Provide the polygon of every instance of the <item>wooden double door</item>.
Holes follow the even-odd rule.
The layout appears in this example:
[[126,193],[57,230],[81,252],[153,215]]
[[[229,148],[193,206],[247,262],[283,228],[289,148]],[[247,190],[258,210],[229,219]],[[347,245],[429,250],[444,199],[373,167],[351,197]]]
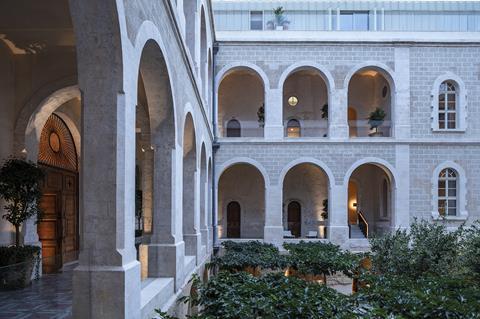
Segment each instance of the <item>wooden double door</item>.
[[39,238],[42,244],[42,265],[44,273],[53,273],[59,271],[64,264],[78,259],[79,241],[78,193],[78,174],[67,170],[45,166],[42,166],[45,172],[45,176],[42,187],[42,197],[40,203],[42,214],[37,227]]

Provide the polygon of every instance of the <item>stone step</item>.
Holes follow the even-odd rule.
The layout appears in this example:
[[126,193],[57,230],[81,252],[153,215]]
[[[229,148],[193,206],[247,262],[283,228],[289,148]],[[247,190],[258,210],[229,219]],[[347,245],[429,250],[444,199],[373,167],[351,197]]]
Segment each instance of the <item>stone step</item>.
[[141,308],[142,318],[150,318],[153,313],[155,309],[162,308],[162,305],[168,301],[174,294],[174,278],[148,278],[142,281],[141,297]]

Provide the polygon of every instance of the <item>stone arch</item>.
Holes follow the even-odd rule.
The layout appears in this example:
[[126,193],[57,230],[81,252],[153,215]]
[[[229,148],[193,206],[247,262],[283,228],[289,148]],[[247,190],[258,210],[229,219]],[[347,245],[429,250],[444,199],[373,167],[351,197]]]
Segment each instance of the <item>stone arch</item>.
[[196,182],[198,178],[197,161],[197,147],[196,128],[192,114],[193,113],[187,112],[185,118],[183,129],[182,143],[183,155],[183,185],[182,206],[183,218],[182,223],[183,235],[183,239],[185,243],[185,256],[198,256],[200,245],[200,233],[198,228],[199,222],[199,217],[197,213],[196,203],[197,199],[196,196],[197,191]]
[[229,168],[237,164],[248,164],[255,167],[261,174],[265,182],[265,186],[270,185],[270,180],[268,172],[262,164],[255,160],[247,157],[237,157],[222,163],[218,169],[218,171],[216,179],[216,182],[217,186],[221,175]]
[[185,21],[185,28],[184,32],[185,36],[185,42],[190,53],[190,56],[195,64],[196,59],[195,46],[196,39],[195,38],[196,30],[197,8],[198,0],[183,0],[183,10]]
[[[218,227],[220,237],[224,237],[235,232],[234,238],[262,238],[264,233],[265,217],[266,191],[266,179],[255,161],[244,158],[243,160],[238,159],[234,162],[224,163],[219,171],[220,173],[217,179],[218,201]],[[237,203],[240,209],[239,214],[239,225],[235,219],[232,224],[228,219],[227,212],[229,205],[233,202]]]
[[[53,113],[61,106],[67,102],[75,98],[80,99],[80,91],[77,85],[72,85],[56,89],[57,83],[52,87],[47,87],[43,88],[37,93],[30,98],[23,108],[15,126],[15,138],[16,154],[20,154],[25,148],[28,160],[36,161],[38,154],[38,145],[43,127],[50,116]],[[79,135],[75,134],[74,139],[78,152],[80,145]],[[77,132],[80,130],[74,126],[67,125],[72,132]]]
[[208,193],[208,173],[206,147],[204,142],[202,142],[201,147],[199,167],[200,177],[200,195],[199,199],[200,213],[200,229],[202,237],[202,245],[207,247],[208,243]]
[[335,179],[333,173],[329,167],[322,161],[314,158],[308,157],[302,157],[288,163],[288,164],[283,167],[279,175],[278,185],[280,188],[283,184],[286,175],[290,170],[292,168],[300,164],[307,163],[312,164],[318,167],[324,171],[328,178],[329,188],[331,188],[335,183]]
[[[353,120],[348,117],[349,130],[353,135],[350,137],[365,137],[370,135],[379,136],[392,136],[395,132],[395,109],[397,95],[396,93],[397,83],[396,74],[390,67],[383,63],[379,62],[366,62],[357,65],[350,70],[345,78],[344,87],[347,92],[347,106],[354,108],[362,120]],[[367,120],[369,113],[373,111],[375,106],[385,111],[385,120],[371,133],[372,128]],[[384,85],[383,91],[378,89],[378,85]],[[382,128],[378,132],[378,127]]]
[[202,96],[204,101],[208,100],[207,88],[208,88],[207,82],[208,82],[208,59],[207,36],[207,28],[206,21],[205,12],[203,4],[200,9],[200,53],[199,57],[200,59],[199,63],[200,71],[200,75],[202,86]]
[[313,69],[317,71],[322,77],[326,83],[329,95],[333,93],[335,89],[335,82],[333,77],[330,71],[325,67],[317,63],[309,61],[300,61],[291,65],[284,70],[281,75],[278,82],[277,86],[280,90],[283,86],[287,78],[292,74],[300,70],[305,69]]
[[[268,85],[266,75],[256,66],[247,63],[246,65],[242,64],[232,64],[222,69],[216,76],[216,104],[217,132],[219,136],[226,136],[225,128],[228,121],[235,118],[241,122],[242,129],[242,137],[260,137],[264,135],[264,128],[258,121],[258,113],[261,107],[264,107],[263,113],[265,114],[266,90]],[[250,94],[245,94],[242,90],[248,90]]]
[[[345,176],[343,186],[346,192],[348,201],[346,215],[351,232],[350,234],[351,238],[358,238],[369,237],[373,233],[381,233],[391,229],[395,223],[397,206],[396,201],[398,176],[395,168],[386,161],[378,158],[371,157],[358,160],[350,167]],[[384,217],[381,211],[385,207],[382,207],[382,195],[375,186],[379,186],[383,181],[386,177],[388,184],[388,212]],[[355,197],[350,197],[350,183],[352,180],[355,185]],[[367,227],[362,229],[362,225]],[[366,224],[362,221],[367,220]]]
[[226,75],[238,69],[249,69],[253,71],[262,79],[265,90],[270,87],[270,82],[268,77],[266,73],[260,67],[253,63],[247,62],[234,62],[224,66],[216,75],[215,78],[215,92],[217,92],[221,82]]

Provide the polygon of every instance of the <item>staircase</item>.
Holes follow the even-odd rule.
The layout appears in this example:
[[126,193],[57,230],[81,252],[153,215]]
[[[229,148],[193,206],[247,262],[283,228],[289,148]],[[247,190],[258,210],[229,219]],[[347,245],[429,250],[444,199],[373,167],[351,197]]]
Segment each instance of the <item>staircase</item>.
[[362,239],[366,238],[359,226],[358,224],[354,224],[350,225],[350,238],[355,239]]

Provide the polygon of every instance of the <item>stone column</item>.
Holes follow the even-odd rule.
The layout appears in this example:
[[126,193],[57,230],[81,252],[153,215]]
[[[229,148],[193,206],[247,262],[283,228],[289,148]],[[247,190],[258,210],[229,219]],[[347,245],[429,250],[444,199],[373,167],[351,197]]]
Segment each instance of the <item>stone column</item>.
[[179,180],[182,176],[181,171],[181,163],[183,159],[183,153],[178,143],[173,150],[171,145],[160,144],[161,136],[154,147],[154,172],[153,211],[154,211],[151,240],[148,246],[148,265],[149,277],[173,277],[175,280],[175,285],[176,289],[180,288],[183,282],[184,244],[182,237],[181,220],[181,214],[176,213],[182,210],[177,197],[182,195],[177,189],[182,186]]
[[394,131],[393,133],[395,138],[410,138],[410,49],[407,47],[397,47],[395,50],[395,72],[396,78],[395,96],[392,107],[394,108],[393,112],[394,118]]
[[392,197],[394,211],[393,214],[393,223],[392,228],[396,229],[399,228],[404,229],[409,227],[410,222],[409,207],[410,199],[409,195],[410,186],[410,182],[409,178],[411,173],[410,170],[410,149],[409,145],[395,145],[396,158],[395,166],[397,174],[395,184],[391,186],[396,188],[392,190]]
[[334,185],[330,187],[329,192],[329,224],[327,232],[328,237],[331,242],[340,245],[344,244],[349,238],[349,232],[347,218],[348,211],[347,213],[348,185],[348,181],[346,185]]
[[129,41],[122,41],[121,20],[118,16],[117,2],[109,0],[103,1],[85,0],[80,2],[69,1],[76,39],[78,79],[82,97],[82,112],[81,183],[80,216],[81,224],[79,265],[73,272],[73,317],[94,319],[141,318],[140,288],[140,264],[136,259],[136,252],[134,244],[135,162],[135,112],[138,71],[122,58],[129,55]]
[[284,134],[283,121],[283,106],[282,89],[272,89],[266,88],[265,107],[265,123],[264,134],[265,138],[270,139],[283,139]]
[[343,89],[338,89],[331,92],[331,97],[329,100],[329,131],[328,135],[330,139],[348,139],[349,135],[348,118],[348,87]]
[[206,175],[208,170],[204,169],[206,170],[202,170],[205,175],[203,179],[199,182],[201,183],[200,188],[200,212],[201,216],[200,221],[201,221],[200,225],[200,229],[202,246],[205,247],[205,251],[202,253],[206,254],[208,251],[210,243],[209,236],[210,236],[209,227],[208,228],[209,223],[208,204],[208,194],[209,196],[208,187],[208,179]]
[[283,243],[283,231],[282,214],[283,216],[282,207],[282,185],[267,185],[265,192],[265,217],[264,240],[265,242],[274,244],[281,247]]

